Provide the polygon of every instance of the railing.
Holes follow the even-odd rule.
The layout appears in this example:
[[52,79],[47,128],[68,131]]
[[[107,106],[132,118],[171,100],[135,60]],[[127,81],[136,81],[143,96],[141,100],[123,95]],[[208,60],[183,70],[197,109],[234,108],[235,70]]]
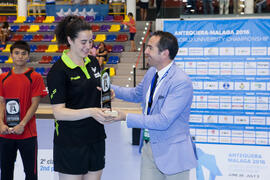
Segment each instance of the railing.
[[110,3],[109,5],[109,9],[114,9],[115,6],[120,6],[120,11],[122,10],[122,6],[124,8],[124,12],[109,12],[108,14],[113,15],[117,15],[115,14],[122,15],[120,14],[126,15],[126,4],[122,3]]
[[42,9],[46,9],[45,8],[45,4],[37,4],[33,3],[35,4],[31,3],[28,5],[27,12],[28,10],[28,16],[35,15],[46,15],[46,11],[45,13],[35,13],[33,12],[31,14],[30,10],[32,9],[32,12],[33,10],[35,8],[40,8],[41,10],[40,11],[42,12]]
[[8,4],[10,5],[6,4],[2,4],[1,6],[0,4],[0,7],[5,7],[3,8],[8,7],[15,7],[16,8],[16,12],[14,13],[7,13],[9,12],[5,13],[0,13],[0,15],[17,15],[18,9],[17,5],[13,4]]
[[145,53],[144,55],[145,47],[145,43],[148,37],[152,31],[152,23],[151,21],[148,25],[146,33],[143,39],[142,46],[141,46],[139,55],[137,59],[136,64],[133,68],[133,84],[135,88],[136,84],[136,70],[138,67],[138,65],[140,61],[141,56],[143,53],[143,65],[142,69],[144,70],[148,69],[145,66]]

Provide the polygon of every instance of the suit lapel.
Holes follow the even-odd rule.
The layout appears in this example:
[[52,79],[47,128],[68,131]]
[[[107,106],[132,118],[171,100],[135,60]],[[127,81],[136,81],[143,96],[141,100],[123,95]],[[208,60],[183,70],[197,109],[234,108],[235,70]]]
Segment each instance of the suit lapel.
[[162,95],[161,96],[161,92],[166,91],[167,87],[168,89],[168,84],[171,78],[172,78],[175,71],[176,65],[177,64],[173,63],[169,71],[168,72],[167,76],[163,79],[163,81],[161,85],[155,93],[152,106],[150,112],[151,114],[152,112],[155,107],[156,103],[159,97],[160,99]]

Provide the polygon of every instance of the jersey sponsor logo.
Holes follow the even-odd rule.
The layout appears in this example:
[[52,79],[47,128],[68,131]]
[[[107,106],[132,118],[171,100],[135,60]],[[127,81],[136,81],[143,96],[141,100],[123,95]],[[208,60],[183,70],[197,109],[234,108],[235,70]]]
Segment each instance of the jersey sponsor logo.
[[81,78],[80,76],[76,76],[74,77],[70,77],[70,80],[77,80]]
[[101,74],[99,72],[94,74],[95,78],[97,78],[101,77]]
[[51,93],[50,97],[52,100],[55,93],[56,95],[57,90],[55,88],[52,92],[52,95]]
[[95,74],[96,72],[96,67],[91,67],[92,70]]

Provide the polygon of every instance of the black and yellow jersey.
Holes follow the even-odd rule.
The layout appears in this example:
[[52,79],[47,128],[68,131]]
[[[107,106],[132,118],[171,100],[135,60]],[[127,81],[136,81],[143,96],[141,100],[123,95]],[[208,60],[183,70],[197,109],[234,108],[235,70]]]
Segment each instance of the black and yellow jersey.
[[[47,77],[47,82],[51,104],[63,104],[64,102],[66,108],[74,109],[78,109],[96,107],[101,107],[101,92],[97,88],[98,85],[100,88],[100,67],[96,58],[92,56],[89,56],[85,58],[84,66],[78,66],[71,60],[67,54],[69,50],[65,50],[62,55],[60,59],[53,65]],[[69,121],[61,120],[57,121],[58,125],[58,131],[55,135],[54,141],[58,144],[67,145],[73,145],[77,144],[80,145],[91,142],[96,142],[102,140],[106,138],[104,127],[103,125],[99,123],[94,119],[89,117],[85,119],[74,121]]]

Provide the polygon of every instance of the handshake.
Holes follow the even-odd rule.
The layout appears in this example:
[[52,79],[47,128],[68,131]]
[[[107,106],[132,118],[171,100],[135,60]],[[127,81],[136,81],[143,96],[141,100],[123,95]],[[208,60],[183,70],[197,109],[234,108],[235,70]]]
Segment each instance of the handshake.
[[106,125],[104,124],[108,124],[119,121],[125,121],[126,119],[126,115],[128,115],[124,112],[119,110],[103,109],[98,108],[94,108],[95,110],[95,111],[92,116],[92,117],[100,123]]

